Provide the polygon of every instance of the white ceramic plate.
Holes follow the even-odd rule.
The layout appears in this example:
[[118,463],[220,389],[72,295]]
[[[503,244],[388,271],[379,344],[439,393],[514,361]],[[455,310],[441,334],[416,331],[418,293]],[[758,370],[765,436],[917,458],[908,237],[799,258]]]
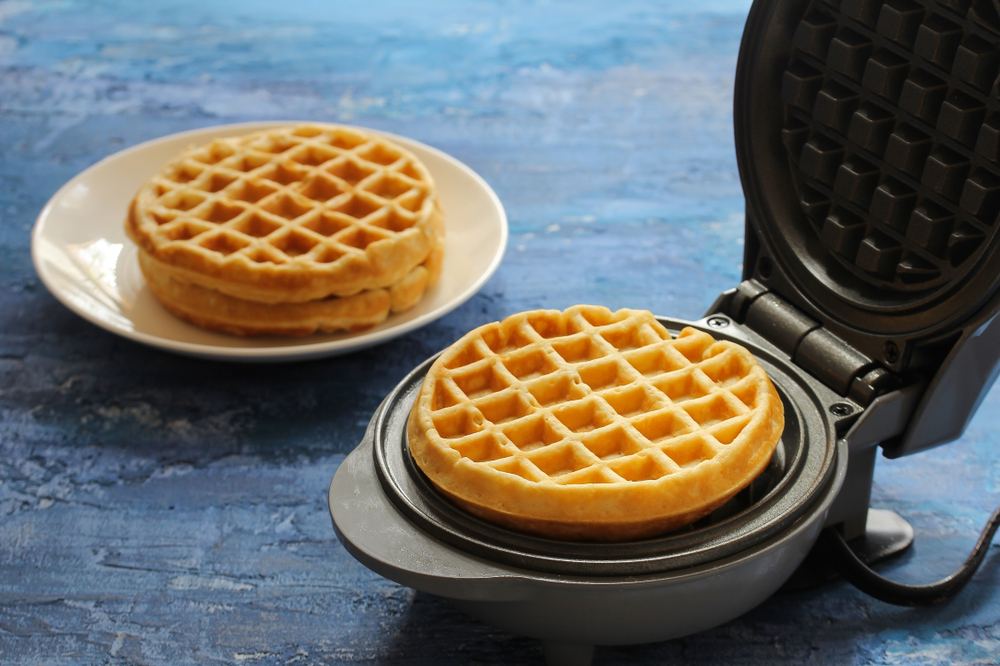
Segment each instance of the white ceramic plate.
[[276,361],[313,358],[343,353],[380,343],[429,323],[453,310],[476,293],[496,270],[506,249],[508,230],[504,208],[488,184],[472,170],[449,155],[418,142],[390,134],[385,135],[412,151],[424,162],[436,181],[446,220],[446,251],[441,279],[411,311],[390,317],[380,325],[359,333],[321,334],[301,338],[281,337],[240,338],[201,329],[172,316],[152,296],[139,269],[136,246],[125,235],[123,224],[128,204],[140,186],[172,158],[188,147],[209,142],[212,138],[235,136],[292,122],[269,122],[219,126],[181,133],[147,142],[106,158],[72,179],[51,198],[37,219],[32,236],[32,254],[35,268],[47,288],[66,306],[92,323],[132,340],[177,353],[206,358],[247,361]]

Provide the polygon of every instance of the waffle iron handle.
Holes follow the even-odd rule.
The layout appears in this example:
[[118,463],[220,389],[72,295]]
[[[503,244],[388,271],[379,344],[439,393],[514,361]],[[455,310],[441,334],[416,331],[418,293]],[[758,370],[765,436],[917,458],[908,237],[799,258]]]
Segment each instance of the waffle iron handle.
[[897,458],[949,442],[961,436],[1000,372],[1000,319],[993,308],[987,308],[993,311],[987,320],[966,326],[930,382],[902,438],[882,443],[884,455],[889,458]]

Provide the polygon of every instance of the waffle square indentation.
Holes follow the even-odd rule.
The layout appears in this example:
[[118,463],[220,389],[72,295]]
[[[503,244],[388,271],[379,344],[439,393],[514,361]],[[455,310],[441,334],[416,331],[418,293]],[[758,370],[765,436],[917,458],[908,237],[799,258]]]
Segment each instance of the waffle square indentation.
[[840,144],[824,135],[815,135],[804,145],[799,162],[799,167],[803,173],[829,186],[833,184],[837,170],[840,165],[844,155],[844,149]]
[[249,241],[230,233],[223,232],[214,234],[205,238],[198,243],[201,248],[226,256],[235,253],[249,245]]
[[931,16],[919,27],[914,46],[914,52],[919,56],[947,70],[951,69],[952,60],[961,41],[963,32],[960,26],[945,18],[941,15],[936,14]]
[[995,82],[1000,61],[1000,50],[993,44],[975,35],[969,35],[957,49],[951,72],[958,78],[970,84],[982,91],[989,91]]
[[457,439],[478,432],[482,431],[482,417],[479,413],[461,408],[448,409],[432,414],[432,420],[435,428],[441,437],[447,439]]
[[190,221],[183,221],[163,228],[169,240],[174,241],[185,241],[196,237],[214,228],[207,224],[200,224]]
[[574,433],[587,432],[608,425],[614,421],[604,410],[598,401],[591,399],[566,404],[553,410],[553,415],[565,426]]
[[708,427],[742,414],[727,398],[726,395],[717,393],[705,398],[684,403],[682,408],[702,427]]
[[700,437],[691,437],[674,443],[662,449],[663,453],[672,459],[681,468],[691,467],[713,458],[716,454],[716,449],[707,441]]
[[923,19],[924,11],[923,6],[912,0],[890,0],[884,4],[880,12],[877,25],[877,32],[891,40],[907,48],[911,48],[918,30]]
[[331,208],[335,212],[357,219],[362,219],[382,208],[380,203],[365,196],[353,194],[342,203]]
[[540,414],[519,420],[503,425],[502,431],[507,438],[522,451],[530,451],[561,441],[564,437],[564,433],[554,426]]
[[657,346],[645,348],[623,356],[642,376],[650,377],[669,372],[685,367],[689,364],[688,360],[670,347]]
[[584,397],[587,393],[574,379],[570,374],[547,375],[528,384],[527,388],[540,405],[544,407],[555,403],[573,400]]
[[907,237],[918,245],[942,257],[946,249],[947,240],[951,233],[954,225],[954,217],[946,210],[929,201],[925,201],[913,211],[906,233]]
[[864,104],[852,115],[848,131],[848,138],[863,148],[879,157],[883,156],[888,139],[895,125],[895,118],[880,107],[869,104]]
[[237,217],[247,210],[242,206],[228,203],[224,201],[213,201],[209,207],[200,209],[195,216],[215,224],[222,224]]
[[962,187],[971,167],[969,160],[962,155],[952,150],[942,146],[938,146],[927,159],[921,179],[922,183],[932,190],[953,201],[957,201],[960,195]]
[[282,194],[271,198],[261,206],[261,209],[289,220],[295,219],[312,210],[311,206],[299,201],[292,197],[285,194]]
[[653,444],[691,432],[692,427],[691,423],[679,413],[672,410],[662,410],[644,416],[631,422],[634,428]]
[[891,278],[902,254],[902,248],[899,243],[887,235],[877,232],[873,232],[862,240],[859,246],[855,261],[856,265],[863,270],[883,278]]
[[851,116],[859,106],[861,98],[855,91],[834,82],[828,82],[817,94],[813,111],[813,118],[840,133],[846,134]]
[[452,445],[453,449],[459,452],[463,457],[468,458],[474,462],[488,462],[508,458],[512,455],[492,433],[483,433],[482,435],[465,439]]
[[637,482],[655,480],[669,474],[672,470],[651,453],[625,457],[610,463],[609,467],[612,471],[628,481]]
[[232,225],[233,229],[249,236],[257,238],[266,236],[283,227],[280,223],[268,217],[259,214],[255,212],[240,220]]
[[959,205],[982,222],[992,225],[996,219],[1000,202],[1000,179],[996,174],[984,169],[979,169],[965,182]]
[[292,162],[282,162],[262,171],[258,174],[263,178],[282,185],[287,185],[302,181],[308,173],[307,171]]
[[543,376],[555,371],[558,367],[542,349],[531,349],[526,351],[506,354],[501,360],[503,364],[512,375],[518,379],[524,381]]
[[589,336],[581,335],[578,336],[556,341],[551,346],[562,359],[569,363],[579,363],[600,358],[606,354]]
[[628,364],[622,364],[616,359],[605,360],[590,364],[582,365],[577,369],[583,382],[593,391],[599,391],[633,382],[636,377],[635,371]]
[[910,63],[901,56],[887,49],[878,49],[867,62],[862,79],[863,87],[894,103],[898,100],[903,85],[910,71]]
[[653,393],[649,392],[640,385],[636,385],[620,391],[608,392],[602,396],[609,405],[621,416],[629,417],[639,413],[644,413],[654,411],[664,406],[664,401]]
[[248,203],[255,203],[276,191],[276,187],[267,183],[254,183],[246,181],[241,181],[226,192],[234,199],[244,201]]
[[595,456],[583,447],[577,447],[568,442],[563,444],[557,444],[533,451],[527,454],[528,460],[546,475],[554,478],[584,469],[592,466],[598,460]]
[[834,191],[841,196],[863,208],[867,208],[870,203],[873,192],[879,182],[881,172],[879,168],[856,156],[851,156],[839,167],[834,185]]
[[479,347],[476,340],[471,340],[466,343],[460,351],[451,356],[445,367],[449,369],[455,369],[469,365],[486,357]]
[[315,145],[305,146],[289,155],[291,159],[300,164],[307,166],[319,166],[337,157],[342,153],[324,146]]
[[823,85],[824,77],[819,71],[803,62],[795,61],[783,75],[781,90],[781,98],[790,104],[808,112],[812,110],[816,95]]
[[745,415],[741,417],[735,417],[713,427],[709,431],[713,438],[723,445],[727,445],[731,443],[735,440],[748,424],[750,419],[749,415]]
[[520,418],[533,412],[533,408],[521,393],[513,391],[505,391],[500,393],[475,400],[474,404],[485,419],[494,424],[500,424]]
[[235,175],[224,173],[214,172],[207,178],[198,185],[199,189],[214,193],[223,190],[237,179]]
[[834,18],[822,12],[812,12],[800,21],[793,36],[793,46],[819,59],[825,58],[831,40],[837,29],[837,23]]
[[626,429],[619,427],[614,427],[582,437],[581,442],[589,451],[602,461],[610,461],[639,452],[643,448]]
[[968,146],[972,146],[978,137],[979,131],[986,114],[986,106],[978,100],[960,91],[955,91],[943,103],[936,127],[946,135]]
[[836,208],[824,219],[820,234],[820,238],[824,245],[834,252],[852,260],[856,255],[858,247],[865,234],[867,226],[864,221],[852,213],[841,208]]
[[293,257],[303,255],[309,253],[319,242],[315,237],[299,229],[293,228],[286,231],[277,233],[269,239],[271,246],[279,250],[289,257]]
[[455,373],[452,378],[456,385],[468,398],[473,399],[509,388],[510,383],[504,375],[499,372],[493,364],[480,364],[468,370]]
[[911,213],[916,204],[917,196],[915,191],[897,180],[890,178],[881,183],[872,196],[870,212],[875,219],[887,225],[900,231],[905,231]]
[[899,105],[901,109],[931,124],[935,123],[942,103],[948,90],[946,83],[926,70],[918,69],[911,73],[904,83],[900,94]]
[[333,179],[322,174],[317,174],[306,181],[300,192],[305,196],[315,201],[322,202],[328,201],[344,193],[344,187]]
[[356,154],[364,160],[385,166],[390,165],[400,160],[403,156],[398,150],[384,144],[377,143],[370,146],[362,148],[356,151]]
[[374,169],[360,164],[353,159],[343,158],[332,163],[326,167],[326,171],[335,177],[343,181],[352,187],[375,172]]
[[[644,339],[642,329],[629,326],[619,327],[613,327],[601,328],[600,333],[601,337],[619,351],[627,351],[639,348],[644,346],[651,341]],[[658,338],[653,341],[660,341]]]
[[926,159],[930,152],[933,145],[932,139],[924,133],[910,125],[901,125],[888,139],[885,155],[885,161],[908,175],[919,178],[923,170]]
[[697,373],[690,371],[674,372],[654,379],[652,384],[670,398],[674,403],[678,403],[699,398],[708,394],[711,389],[698,379]]
[[833,69],[855,80],[860,80],[866,63],[873,49],[873,43],[865,36],[850,29],[842,29],[830,42],[827,58],[827,64]]

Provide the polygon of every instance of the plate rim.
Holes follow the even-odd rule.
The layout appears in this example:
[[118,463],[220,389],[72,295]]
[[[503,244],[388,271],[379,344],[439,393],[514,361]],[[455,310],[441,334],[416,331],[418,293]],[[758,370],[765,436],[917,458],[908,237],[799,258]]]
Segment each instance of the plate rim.
[[253,131],[282,126],[320,122],[305,120],[270,120],[214,125],[182,131],[147,140],[104,157],[72,177],[51,196],[37,216],[31,232],[31,254],[35,271],[49,292],[61,303],[73,312],[96,326],[127,339],[165,351],[195,357],[216,360],[252,362],[273,362],[308,359],[349,353],[382,343],[422,327],[448,314],[475,295],[495,273],[505,255],[509,240],[509,224],[503,204],[490,185],[472,168],[446,152],[411,138],[378,129],[343,123],[329,123],[377,134],[398,142],[406,147],[414,146],[450,163],[474,180],[488,197],[499,217],[500,241],[485,271],[456,296],[432,311],[396,325],[351,337],[315,343],[267,347],[235,347],[178,341],[144,332],[117,327],[112,322],[93,316],[87,309],[80,308],[55,285],[39,253],[41,241],[52,242],[43,232],[57,202],[80,181],[111,162],[120,160],[164,142],[196,137],[203,141],[225,132]]

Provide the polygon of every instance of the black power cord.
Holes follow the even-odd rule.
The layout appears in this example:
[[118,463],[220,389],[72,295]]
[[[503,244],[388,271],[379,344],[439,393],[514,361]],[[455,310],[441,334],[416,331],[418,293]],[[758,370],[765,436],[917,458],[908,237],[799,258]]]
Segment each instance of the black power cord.
[[971,553],[962,566],[952,574],[935,583],[924,585],[910,585],[894,582],[876,573],[860,560],[852,550],[836,527],[830,527],[823,530],[819,538],[822,549],[827,553],[832,565],[843,578],[867,594],[882,601],[896,605],[917,607],[937,604],[953,597],[968,583],[984,559],[994,535],[1000,525],[1000,507],[998,507],[988,521]]

